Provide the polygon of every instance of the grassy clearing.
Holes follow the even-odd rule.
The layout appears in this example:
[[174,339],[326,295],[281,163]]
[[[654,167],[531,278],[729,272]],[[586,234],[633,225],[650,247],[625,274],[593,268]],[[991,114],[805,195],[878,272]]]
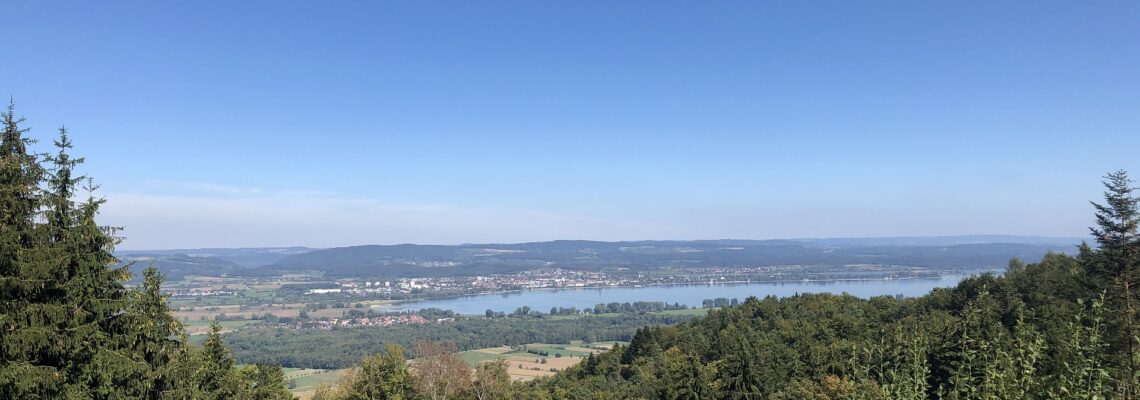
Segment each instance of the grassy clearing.
[[548,352],[549,356],[543,356],[523,351],[512,351],[509,347],[503,346],[466,351],[457,353],[460,358],[473,368],[486,361],[501,359],[506,360],[508,364],[508,373],[513,380],[529,380],[537,377],[553,375],[556,371],[563,370],[580,362],[589,354],[601,352],[600,350],[592,349],[583,346],[609,346],[620,342],[586,343],[575,341],[568,344],[558,344],[534,343],[525,345],[528,350]]
[[296,387],[291,391],[301,391],[314,388],[323,384],[331,384],[337,381],[343,375],[344,371],[342,370],[334,370],[330,371],[318,373],[297,377],[292,379]]
[[577,346],[554,344],[527,344],[526,349],[533,351],[543,351],[549,354],[549,357],[557,358],[556,354],[559,354],[563,357],[573,356],[576,357],[584,357],[592,353],[596,353],[598,351],[589,351]]
[[472,350],[470,351],[465,351],[457,353],[460,358],[470,366],[474,367],[485,361],[507,358],[513,354],[518,354],[517,352],[513,353],[496,353],[486,352],[479,350]]
[[583,360],[583,358],[575,357],[560,357],[562,358],[535,356],[537,355],[526,353],[510,353],[506,359],[508,369],[507,371],[513,380],[530,380],[538,377],[549,376],[577,364]]
[[292,383],[292,387],[290,391],[301,399],[306,399],[311,398],[317,388],[326,385],[334,385],[345,373],[348,369],[332,370],[290,369],[294,370],[291,374],[287,372],[287,381]]

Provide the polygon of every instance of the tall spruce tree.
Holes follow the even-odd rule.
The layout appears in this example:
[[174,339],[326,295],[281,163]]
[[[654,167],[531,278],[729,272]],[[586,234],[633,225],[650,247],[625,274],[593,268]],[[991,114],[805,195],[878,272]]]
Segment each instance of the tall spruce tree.
[[121,320],[124,333],[117,336],[116,348],[129,352],[137,364],[144,367],[139,375],[128,375],[130,385],[135,386],[132,395],[140,398],[155,399],[162,398],[163,394],[178,390],[188,379],[186,374],[178,374],[178,370],[173,364],[189,352],[184,343],[185,339],[182,326],[169,311],[166,302],[167,298],[161,291],[162,274],[152,266],[143,270],[143,283],[131,292],[131,300],[126,311]]
[[215,321],[211,326],[211,330],[203,346],[201,357],[202,362],[198,377],[196,380],[205,394],[204,399],[226,400],[236,396],[238,391],[233,380],[235,362],[229,352],[225,347],[220,335],[221,327],[219,323]]
[[1135,383],[1137,372],[1137,333],[1135,325],[1136,312],[1134,288],[1140,251],[1140,235],[1137,231],[1140,214],[1138,207],[1139,200],[1134,195],[1133,182],[1125,171],[1120,170],[1106,175],[1103,183],[1106,189],[1104,205],[1093,202],[1097,226],[1089,229],[1099,245],[1091,273],[1105,283],[1110,290],[1114,321],[1119,334],[1112,338],[1114,347],[1123,353],[1124,375],[1119,377],[1124,398],[1136,398],[1138,394]]
[[259,400],[289,400],[294,398],[290,392],[286,389],[285,376],[281,367],[276,365],[256,364],[243,367],[240,372],[245,384],[241,398],[242,397]]
[[61,281],[61,269],[55,267],[44,253],[48,243],[42,235],[43,230],[36,222],[42,203],[41,183],[44,173],[37,156],[27,149],[33,141],[23,136],[28,131],[20,126],[24,119],[15,117],[14,106],[11,102],[3,115],[4,130],[0,146],[0,322],[3,326],[0,332],[0,397],[7,398],[53,397],[60,394],[72,365],[71,354],[62,346],[70,341],[63,330],[70,318]]
[[756,347],[756,341],[747,330],[743,332],[735,325],[730,325],[720,333],[719,341],[727,350],[718,369],[716,379],[722,392],[722,397],[734,400],[749,400],[763,398],[762,379],[763,367],[760,363]]
[[708,367],[703,364],[697,355],[680,350],[675,346],[662,353],[662,362],[665,376],[663,380],[670,383],[662,388],[661,397],[680,400],[696,400],[714,398],[716,394],[710,386],[712,377]]
[[[63,290],[61,302],[69,309],[61,334],[67,339],[62,346],[70,355],[66,392],[71,393],[95,393],[112,397],[135,394],[131,387],[138,381],[130,377],[146,373],[147,365],[114,344],[115,338],[127,334],[122,322],[129,300],[122,282],[128,278],[125,267],[113,268],[117,261],[112,254],[116,240],[112,235],[113,229],[97,225],[96,218],[103,200],[91,194],[96,188],[87,177],[75,173],[74,168],[83,162],[83,158],[72,158],[68,153],[72,147],[65,128],[61,128],[59,137],[54,143],[58,151],[44,158],[51,165],[46,179],[41,212],[44,264],[54,272]],[[73,200],[82,191],[87,191],[87,200],[80,202]]]
[[[0,202],[3,212],[0,237],[4,244],[0,259],[2,286],[3,353],[0,365],[0,393],[16,398],[111,397],[123,393],[115,378],[121,370],[132,366],[125,354],[116,351],[110,345],[115,319],[124,309],[123,269],[109,268],[116,261],[110,252],[114,242],[107,229],[97,225],[94,220],[102,200],[90,199],[81,205],[73,201],[83,177],[74,175],[73,170],[83,159],[72,159],[67,152],[71,146],[64,129],[60,129],[60,139],[55,142],[59,152],[40,158],[28,151],[28,143],[10,104],[3,116],[5,126],[0,158]],[[45,170],[41,160],[51,166]]]

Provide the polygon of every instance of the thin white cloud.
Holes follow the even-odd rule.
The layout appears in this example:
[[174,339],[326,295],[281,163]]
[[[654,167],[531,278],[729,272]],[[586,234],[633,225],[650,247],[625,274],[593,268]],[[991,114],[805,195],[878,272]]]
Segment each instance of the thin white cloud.
[[259,189],[169,182],[159,186],[178,189],[178,194],[109,193],[100,221],[104,224],[125,227],[123,249],[147,249],[213,247],[250,247],[296,245],[319,247],[401,243],[440,244],[539,241],[561,239],[610,240],[685,239],[903,236],[935,236],[961,234],[1020,234],[1058,236],[1082,236],[1088,223],[1084,214],[1058,207],[1045,218],[1028,209],[1014,205],[983,205],[964,209],[926,203],[908,202],[846,206],[824,202],[817,203],[769,201],[765,204],[737,204],[681,209],[636,210],[614,217],[560,213],[538,210],[513,210],[470,207],[453,204],[414,204],[390,202],[372,198],[357,198],[329,192],[301,191],[264,192]]
[[385,202],[377,199],[332,197],[322,194],[286,192],[280,193],[226,197],[199,195],[163,195],[122,193],[108,194],[101,218],[101,223],[125,227],[123,249],[140,249],[301,245],[323,247],[363,244],[419,243],[510,242],[562,239],[622,240],[677,235],[676,231],[657,224],[553,213],[535,210],[504,210],[472,208],[443,204],[405,204]]

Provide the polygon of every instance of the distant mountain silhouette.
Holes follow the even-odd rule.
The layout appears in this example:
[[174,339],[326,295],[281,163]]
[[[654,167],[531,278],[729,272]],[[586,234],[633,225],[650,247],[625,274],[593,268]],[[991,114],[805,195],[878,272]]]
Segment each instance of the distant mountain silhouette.
[[[137,272],[150,265],[154,265],[170,280],[180,279],[187,275],[221,276],[231,274],[237,270],[273,264],[291,255],[299,254],[315,250],[307,247],[277,247],[273,248],[218,248],[155,250],[133,250],[117,251],[115,255],[120,259],[120,265],[133,264],[131,270]],[[136,274],[136,280],[140,277]]]

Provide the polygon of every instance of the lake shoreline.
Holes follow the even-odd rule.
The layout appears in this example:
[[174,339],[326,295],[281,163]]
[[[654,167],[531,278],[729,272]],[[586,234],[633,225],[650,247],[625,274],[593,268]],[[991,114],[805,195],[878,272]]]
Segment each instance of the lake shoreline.
[[[780,287],[802,285],[811,285],[826,286],[830,284],[873,283],[880,282],[884,283],[897,282],[901,284],[909,282],[941,282],[952,278],[956,282],[970,276],[1000,271],[995,269],[981,269],[969,271],[958,271],[926,277],[908,277],[846,278],[754,281],[748,280],[729,280],[709,282],[653,283],[628,285],[566,287],[545,287],[490,291],[469,294],[422,298],[396,301],[382,308],[386,311],[401,311],[414,310],[406,306],[421,303],[445,302],[480,297],[490,297],[494,295],[507,295],[524,296],[528,293],[547,294],[562,292],[604,292],[608,290],[623,291],[642,289],[692,288],[701,287],[743,287],[759,285]],[[483,312],[463,313],[456,310],[451,310],[464,315],[479,315]],[[422,308],[434,308],[429,305]],[[522,301],[519,305],[527,305]]]

